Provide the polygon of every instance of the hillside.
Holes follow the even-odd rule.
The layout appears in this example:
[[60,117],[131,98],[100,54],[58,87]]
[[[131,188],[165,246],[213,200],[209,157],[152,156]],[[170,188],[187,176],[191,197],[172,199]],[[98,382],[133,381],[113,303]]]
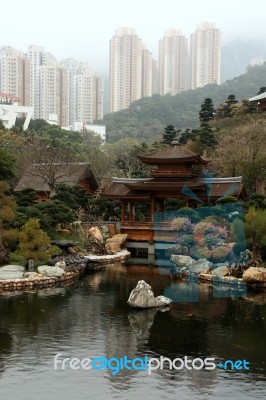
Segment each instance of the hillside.
[[107,129],[107,141],[111,143],[116,141],[124,137],[130,137],[151,142],[157,139],[159,135],[163,132],[163,128],[168,124],[172,124],[177,128],[192,128],[198,126],[198,115],[201,105],[207,97],[212,98],[215,107],[224,102],[230,94],[234,94],[239,101],[256,95],[260,87],[266,86],[266,62],[262,66],[258,66],[250,68],[247,73],[226,82],[220,85],[208,85],[203,88],[188,91],[172,96],[171,95],[161,96],[157,94],[151,97],[143,98],[133,103],[129,109],[124,110],[114,113],[105,115],[102,121],[96,121],[106,125]]

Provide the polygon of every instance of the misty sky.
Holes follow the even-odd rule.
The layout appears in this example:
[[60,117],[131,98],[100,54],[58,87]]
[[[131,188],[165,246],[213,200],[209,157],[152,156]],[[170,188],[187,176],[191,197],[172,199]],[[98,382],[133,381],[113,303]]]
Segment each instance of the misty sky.
[[93,0],[10,0],[1,2],[1,25],[0,46],[9,45],[19,50],[26,51],[30,44],[37,44],[43,46],[46,51],[51,51],[58,60],[71,57],[88,62],[94,71],[103,73],[108,71],[108,58],[109,40],[119,26],[128,26],[136,28],[138,34],[157,58],[158,42],[166,29],[173,28],[180,29],[187,37],[194,31],[197,24],[201,21],[213,21],[222,32],[222,40],[223,44],[236,39],[259,39],[266,38],[266,27],[265,18],[266,0],[221,0],[217,1],[205,0]]

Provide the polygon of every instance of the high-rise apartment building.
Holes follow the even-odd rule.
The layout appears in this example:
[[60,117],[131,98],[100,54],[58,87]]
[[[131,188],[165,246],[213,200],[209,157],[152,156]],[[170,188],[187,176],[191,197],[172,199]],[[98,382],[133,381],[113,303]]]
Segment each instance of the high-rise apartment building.
[[91,70],[86,63],[82,63],[72,59],[61,60],[61,66],[65,68],[69,73],[68,82],[69,104],[69,124],[74,125],[77,121],[86,124],[92,123],[95,119],[102,119],[103,115],[103,81],[102,77]]
[[25,54],[12,48],[13,47],[5,46],[0,49],[0,91],[10,95],[16,96],[20,98],[19,104],[25,106],[30,106],[30,67],[29,62]]
[[182,35],[181,31],[174,29],[169,29],[164,33],[164,37],[159,42],[159,64],[158,68],[159,84],[159,94],[163,95],[168,94],[174,95],[187,89],[187,69],[188,47],[188,40]]
[[198,87],[202,87],[208,84],[220,84],[221,54],[221,34],[220,30],[216,28],[214,23],[206,22],[201,22],[197,27],[195,33],[191,34],[190,43],[190,88],[193,89]]
[[119,28],[109,43],[109,104],[110,112],[118,111],[129,107],[132,102],[137,100],[144,96],[151,96],[153,84],[152,82],[153,70],[151,53],[146,49],[142,41],[138,36],[134,28]]

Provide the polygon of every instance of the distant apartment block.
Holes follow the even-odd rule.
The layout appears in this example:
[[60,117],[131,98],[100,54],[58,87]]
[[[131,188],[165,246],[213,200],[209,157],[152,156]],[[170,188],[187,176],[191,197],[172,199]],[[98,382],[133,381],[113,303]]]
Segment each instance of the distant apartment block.
[[42,46],[30,45],[26,54],[7,46],[0,48],[0,92],[17,97],[20,106],[31,106],[34,111],[34,118],[40,118],[44,119],[50,123],[56,123],[61,126],[69,126],[77,122],[89,124],[95,120],[103,118],[103,79],[97,74],[93,73],[89,67],[85,64],[72,59],[68,59],[59,63],[51,53],[46,52]]
[[131,103],[143,97],[150,96],[153,94],[154,86],[153,82],[154,76],[154,66],[152,56],[136,33],[135,29],[124,27],[116,30],[115,34],[109,43],[109,102],[110,112],[113,112],[128,108]]
[[30,63],[25,54],[12,48],[12,47],[7,46],[0,48],[0,91],[8,94],[14,96],[19,97],[19,106],[30,106]]
[[159,94],[162,95],[168,94],[174,95],[187,89],[187,79],[188,57],[188,40],[182,34],[180,30],[170,29],[165,32],[164,36],[159,43],[159,64],[158,68],[159,86]]
[[191,34],[190,41],[190,88],[194,89],[198,87],[202,87],[208,84],[220,84],[221,56],[221,34],[220,30],[216,28],[214,23],[208,22],[201,22],[197,27],[195,33]]

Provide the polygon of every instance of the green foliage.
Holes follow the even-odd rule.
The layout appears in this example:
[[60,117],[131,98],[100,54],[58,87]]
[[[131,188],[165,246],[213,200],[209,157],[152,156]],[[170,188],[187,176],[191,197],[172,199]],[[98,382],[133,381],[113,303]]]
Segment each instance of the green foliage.
[[238,201],[236,197],[232,196],[224,196],[222,197],[217,200],[217,204],[222,204],[233,203],[237,203]]
[[173,125],[168,125],[164,128],[163,139],[163,143],[166,144],[171,144],[171,143],[176,136],[176,132],[177,133]]
[[3,150],[0,150],[0,181],[9,181],[13,178],[15,177],[15,167],[14,169],[15,158],[9,153]]
[[120,218],[121,210],[121,204],[120,200],[108,200],[104,198],[96,197],[93,196],[89,198],[88,203],[89,203],[88,207],[87,220],[92,222],[99,221],[106,221],[117,220]]
[[256,209],[253,207],[249,209],[249,210],[245,216],[245,225],[246,235],[248,239],[252,242],[252,251],[255,258],[261,261],[261,250],[262,246],[266,244],[266,210]]
[[64,184],[60,184],[56,185],[56,194],[53,198],[53,201],[58,201],[64,204],[73,210],[78,210],[80,207],[86,210],[88,206],[88,194],[87,192],[82,186],[78,185],[71,186]]
[[248,200],[245,204],[246,208],[255,207],[253,208],[265,210],[266,208],[266,197],[264,194],[258,193],[254,193],[249,196]]
[[29,219],[25,224],[22,230],[19,235],[19,243],[17,251],[15,253],[16,255],[23,256],[26,260],[31,259],[37,260],[42,262],[46,262],[48,260],[49,256],[48,248],[50,241],[49,235],[40,229],[39,219]]
[[11,264],[16,265],[26,266],[27,265],[27,261],[25,257],[21,255],[14,252],[15,253],[9,253],[9,260]]
[[15,194],[16,200],[17,205],[23,207],[27,207],[33,204],[37,201],[39,197],[34,189],[30,188],[25,188],[20,191],[22,192],[18,192]]
[[195,210],[191,208],[187,207],[181,207],[177,212],[177,216],[180,217],[186,217],[190,219],[192,223],[196,223],[202,220],[198,212]]
[[47,202],[39,202],[25,207],[19,206],[16,213],[16,219],[13,224],[13,227],[19,228],[26,223],[29,219],[36,218],[39,220],[41,228],[50,234],[54,234],[56,228],[58,224],[65,226],[72,222],[76,219],[76,215],[72,209],[63,203],[57,200],[51,200]]
[[201,106],[201,109],[199,113],[199,118],[202,124],[203,123],[207,123],[212,120],[214,119],[215,110],[211,98],[206,98],[204,102]]

